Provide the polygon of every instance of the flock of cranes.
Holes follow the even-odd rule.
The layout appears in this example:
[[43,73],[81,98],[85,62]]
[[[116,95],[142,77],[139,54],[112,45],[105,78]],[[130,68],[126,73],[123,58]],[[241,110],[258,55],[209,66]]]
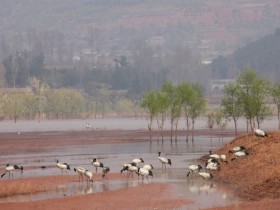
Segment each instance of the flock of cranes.
[[[129,163],[125,163],[124,162],[123,167],[121,170],[121,174],[123,171],[127,171],[127,174],[128,178],[131,174],[135,173],[139,176],[140,174],[142,177],[142,181],[144,181],[145,177],[149,182],[149,176],[153,177],[153,173],[152,171],[154,168],[152,164],[146,164],[141,167],[139,165],[145,161],[141,158],[135,158]],[[161,156],[161,152],[158,152],[158,158],[162,165],[162,170],[164,165],[166,170],[166,164],[172,165],[171,164],[171,159],[167,158]]]
[[[228,163],[227,159],[225,154],[212,154],[212,151],[209,151],[209,158],[205,164],[205,171],[200,171],[204,168],[200,165],[194,165],[196,164],[189,165],[188,170],[187,177],[198,175],[206,179],[210,179],[214,177],[209,171],[213,170],[218,171],[220,170],[220,162]],[[120,172],[127,171],[127,177],[129,177],[135,173],[139,176],[143,176],[142,177],[143,182],[145,178],[149,181],[149,176],[153,176],[153,172],[154,167],[150,164],[146,164],[141,167],[139,166],[145,161],[141,158],[136,158],[128,163],[124,163]],[[78,174],[79,181],[83,181],[85,176],[87,182],[93,182],[93,173],[89,170],[82,167],[75,167],[74,172]],[[242,146],[235,147],[228,151],[229,154],[234,154],[234,157],[230,160],[232,161],[245,156],[249,155],[247,148],[241,145]],[[110,172],[110,168],[95,158],[91,161],[91,165],[95,167],[96,174],[99,167],[102,171],[102,178],[108,178],[108,173]],[[5,176],[8,172],[9,178],[13,177],[13,171],[20,170],[23,174],[23,166],[13,165],[7,164],[5,168],[5,172],[1,174],[1,178]],[[160,152],[158,152],[158,159],[162,165],[162,169],[166,169],[166,165],[172,165],[170,158],[162,157]],[[55,166],[60,169],[62,173],[69,173],[66,171],[71,171],[69,164],[57,161]],[[268,135],[266,132],[259,129],[254,129],[254,134],[259,137],[267,137]],[[45,166],[41,166],[42,170],[46,168]]]
[[[146,164],[141,167],[140,168],[140,164],[144,163],[144,160],[141,158],[136,158],[131,161],[132,162],[126,163],[124,163],[122,168],[120,172],[127,171],[127,174],[128,178],[131,174],[135,173],[139,176],[143,176],[142,177],[143,182],[145,177],[149,182],[149,180],[148,176],[153,176],[153,172],[152,171],[154,168],[152,164]],[[93,173],[89,170],[85,168],[78,166],[73,169],[76,174],[77,172],[79,181],[84,181],[84,177],[86,178],[87,182],[93,182]],[[96,174],[99,167],[100,169],[101,167],[102,175],[102,179],[105,178],[109,179],[108,178],[108,173],[110,172],[110,168],[108,166],[104,166],[104,164],[95,158],[92,159],[91,165],[96,168],[95,169]],[[9,178],[13,178],[13,171],[17,170],[21,170],[22,173],[23,171],[23,166],[19,167],[18,165],[13,165],[7,164],[5,169],[5,173],[1,174],[1,178],[5,176],[8,172]],[[64,173],[68,174],[68,171],[71,171],[70,165],[68,163],[64,162],[60,162],[57,159],[56,166],[60,170],[62,174]],[[166,164],[172,165],[171,164],[171,159],[167,158],[161,156],[161,152],[158,152],[158,158],[160,162],[162,165],[162,170],[164,166],[165,170],[166,168]],[[41,169],[46,169],[46,166],[41,166]]]
[[[87,169],[86,169],[82,167],[76,167],[72,170],[78,174],[79,180],[80,181],[82,180],[83,182],[83,178],[86,177],[87,181],[88,182],[92,182],[93,184],[93,173]],[[110,168],[106,166],[95,158],[94,158],[92,162],[91,163],[96,169],[96,174],[97,172],[97,167],[102,168],[102,178],[108,178],[107,176],[108,172],[109,174]],[[67,170],[71,170],[69,164],[60,162],[57,160],[56,166],[60,169],[62,173],[65,172],[67,173]]]
[[[187,177],[193,176],[194,175],[198,175],[206,179],[210,179],[214,177],[213,176],[209,171],[213,170],[214,171],[220,171],[221,166],[219,162],[228,163],[227,159],[225,154],[212,154],[212,152],[210,149],[209,154],[209,159],[206,161],[205,166],[205,171],[200,171],[204,168],[200,165],[197,165],[193,164],[188,166],[189,172],[187,173]],[[244,146],[240,145],[235,147],[228,151],[228,154],[232,154],[235,156],[230,160],[233,161],[239,158],[245,157],[249,155],[248,149]],[[263,137],[268,137],[268,136],[267,132],[263,131],[260,129],[254,129],[254,132],[255,136],[265,138]]]
[[[221,163],[219,162],[228,163],[228,162],[226,159],[226,155],[224,154],[218,155],[220,154],[212,154],[211,150],[210,152],[209,150],[209,158],[205,163],[205,171],[200,171],[204,168],[200,165],[197,165],[193,164],[188,166],[189,172],[187,173],[187,177],[193,176],[194,175],[196,176],[197,175],[202,177],[206,179],[210,179],[214,177],[213,176],[211,172],[208,171],[220,171],[221,167]],[[235,157],[232,158],[231,161],[234,161],[235,159],[249,155],[248,150],[243,146],[239,146],[232,148],[232,150],[228,151],[229,154],[233,153]]]

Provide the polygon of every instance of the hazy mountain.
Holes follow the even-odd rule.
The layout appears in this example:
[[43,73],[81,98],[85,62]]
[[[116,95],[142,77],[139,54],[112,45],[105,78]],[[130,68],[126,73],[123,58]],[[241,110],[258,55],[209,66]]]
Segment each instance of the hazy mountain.
[[151,40],[155,37],[163,37],[161,44],[164,50],[174,50],[175,46],[187,45],[199,52],[203,59],[210,60],[220,55],[228,54],[240,47],[269,33],[279,26],[280,16],[280,3],[276,0],[237,0],[233,1],[215,0],[139,0],[42,0],[1,0],[0,15],[0,33],[2,44],[0,54],[2,58],[8,54],[22,49],[31,48],[31,37],[42,40],[48,39],[53,44],[52,48],[63,48],[64,54],[72,52],[81,53],[83,48],[92,48],[96,51],[101,52],[130,50],[134,42]]
[[231,55],[224,57],[219,57],[213,61],[212,66],[213,78],[226,78],[230,79],[234,78],[239,75],[241,71],[245,68],[249,68],[255,70],[259,75],[268,79],[272,81],[279,81],[280,77],[280,29],[278,29],[272,34],[268,35],[245,46],[239,49]]
[[[130,89],[134,94],[156,88],[164,81],[168,80],[175,83],[184,82],[198,82],[206,86],[211,78],[211,71],[208,64],[214,59],[220,56],[226,56],[243,47],[269,34],[280,26],[280,4],[278,0],[236,0],[232,1],[216,0],[84,0],[0,0],[0,57],[6,68],[6,85],[15,84],[20,87],[25,86],[29,76],[36,76],[43,79],[54,87],[71,87],[91,90],[97,86],[107,85],[114,88],[123,89]],[[214,71],[216,78],[228,77],[227,70]],[[11,79],[15,70],[19,72],[15,82]],[[223,63],[228,66],[228,61]],[[235,62],[235,58],[229,61]],[[122,59],[126,61],[124,66]],[[239,65],[235,65],[237,70]]]

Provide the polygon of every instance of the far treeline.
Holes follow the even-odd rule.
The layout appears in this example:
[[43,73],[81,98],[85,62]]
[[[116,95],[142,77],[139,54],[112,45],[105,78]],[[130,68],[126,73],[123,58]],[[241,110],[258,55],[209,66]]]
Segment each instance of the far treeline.
[[202,116],[207,117],[207,125],[212,130],[213,126],[217,125],[219,129],[223,129],[229,119],[234,121],[236,135],[238,119],[243,118],[247,119],[247,129],[252,131],[254,127],[259,127],[263,121],[271,116],[273,111],[268,100],[273,100],[277,108],[278,122],[280,118],[280,82],[272,84],[268,81],[260,77],[252,69],[245,69],[243,73],[237,78],[235,82],[225,86],[220,106],[214,109],[207,105],[207,100],[201,85],[194,83],[182,83],[175,85],[170,82],[166,82],[162,84],[159,90],[146,92],[144,96],[139,100],[132,101],[126,97],[126,93],[121,91],[113,91],[109,89],[103,88],[93,97],[77,89],[69,89],[65,88],[57,89],[50,88],[47,84],[34,77],[28,79],[29,88],[23,89],[0,89],[0,116],[2,120],[9,119],[13,119],[16,123],[18,119],[36,120],[47,119],[76,119],[95,118],[109,116],[138,116],[142,115],[147,117],[147,126],[150,133],[150,139],[152,139],[152,130],[154,122],[156,123],[158,132],[162,134],[166,120],[171,126],[171,141],[174,134],[177,141],[177,130],[179,119],[183,117],[186,121],[186,137],[191,129],[192,138],[195,125],[196,119]]
[[[261,123],[272,115],[273,110],[268,101],[272,98],[277,108],[278,118],[278,122],[279,122],[280,98],[280,83],[271,84],[270,82],[260,77],[251,69],[244,69],[244,71],[236,80],[236,82],[229,84],[225,86],[220,106],[214,110],[207,106],[207,102],[200,85],[196,84],[190,84],[184,83],[176,85],[169,83],[163,84],[160,90],[146,93],[141,102],[141,107],[145,109],[148,115],[148,129],[150,132],[150,139],[152,139],[152,127],[154,121],[156,121],[158,132],[162,134],[163,128],[167,120],[168,120],[171,126],[171,142],[172,140],[173,131],[175,131],[175,142],[177,139],[177,128],[179,118],[184,117],[186,121],[187,134],[186,140],[188,140],[188,135],[191,126],[192,138],[196,119],[200,116],[207,116],[207,124],[211,131],[215,123],[219,129],[223,129],[226,125],[227,120],[233,120],[235,127],[235,133],[237,136],[237,120],[243,117],[247,120],[247,131],[253,131],[255,127],[260,127]],[[278,124],[280,129],[280,123]]]

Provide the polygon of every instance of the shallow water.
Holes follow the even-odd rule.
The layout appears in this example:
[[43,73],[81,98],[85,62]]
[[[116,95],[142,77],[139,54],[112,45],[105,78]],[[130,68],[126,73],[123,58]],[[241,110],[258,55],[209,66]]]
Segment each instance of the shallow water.
[[[220,206],[234,203],[236,201],[232,195],[224,188],[216,183],[199,178],[193,177],[187,179],[187,168],[189,164],[195,163],[196,159],[209,152],[209,150],[214,150],[230,140],[232,138],[226,138],[222,139],[206,137],[195,137],[194,142],[190,141],[186,144],[185,138],[179,139],[177,143],[170,144],[167,140],[162,144],[155,141],[151,144],[148,142],[143,142],[116,144],[102,144],[87,146],[75,146],[64,149],[57,149],[54,151],[35,154],[26,154],[14,156],[1,156],[1,158],[12,158],[14,163],[25,166],[32,166],[33,169],[24,171],[22,177],[29,177],[53,175],[61,174],[60,170],[55,167],[56,160],[69,163],[72,170],[69,174],[75,174],[73,168],[77,166],[84,167],[95,172],[95,168],[90,164],[93,158],[98,158],[105,166],[109,166],[112,172],[120,172],[123,163],[130,162],[135,158],[141,157],[145,162],[145,164],[152,164],[154,167],[153,173],[155,177],[149,178],[150,182],[166,182],[174,184],[178,189],[179,194],[185,197],[193,200],[193,204],[186,207],[186,209],[195,209]],[[141,179],[115,180],[101,181],[97,181],[92,184],[79,183],[77,176],[77,181],[67,185],[58,186],[55,191],[40,193],[32,195],[18,196],[0,199],[0,202],[17,202],[37,200],[81,194],[94,193],[137,186],[149,182],[145,179],[143,183]],[[162,156],[169,157],[172,161],[172,166],[167,166],[167,170],[162,170],[161,164],[158,159],[158,151],[162,151]],[[43,170],[40,168],[43,164],[47,168]],[[14,178],[19,177],[20,174],[15,173]]]
[[[74,146],[63,149],[61,148],[46,152],[28,154],[8,155],[0,155],[0,159],[5,160],[12,160],[13,163],[33,168],[23,172],[23,177],[30,177],[56,175],[60,175],[61,171],[55,167],[56,161],[67,162],[71,165],[72,171],[68,173],[74,176],[73,168],[77,166],[84,167],[94,172],[94,167],[90,164],[93,158],[99,158],[105,165],[110,167],[111,172],[120,172],[123,163],[132,161],[132,159],[140,157],[144,159],[145,162],[153,165],[155,169],[153,171],[154,177],[149,180],[151,182],[167,182],[175,185],[179,195],[192,200],[193,204],[180,208],[191,210],[221,206],[235,203],[239,201],[222,185],[211,181],[206,181],[200,178],[194,177],[187,179],[187,168],[189,164],[194,164],[196,159],[209,152],[209,150],[214,150],[233,138],[226,138],[222,139],[206,137],[195,137],[194,142],[190,141],[186,143],[185,138],[179,139],[177,143],[170,144],[167,140],[162,144],[155,141],[151,144],[148,142],[142,142],[118,144],[103,144],[87,146]],[[69,120],[45,121],[18,121],[16,124],[12,121],[0,121],[0,132],[10,132],[45,131],[60,131],[85,130],[85,122],[90,122],[95,129],[102,129],[106,130],[115,129],[129,130],[140,129],[147,130],[147,121],[143,118],[124,118],[121,119]],[[132,187],[147,183],[147,179],[143,182],[139,179],[110,180],[106,181],[96,181],[92,184],[80,183],[77,176],[77,181],[66,185],[57,186],[57,190],[30,195],[14,196],[0,199],[0,202],[18,202],[38,200],[82,194],[101,192]],[[157,157],[157,151],[162,151],[162,155],[172,159],[172,166],[167,166],[167,170],[162,170],[161,165]],[[270,129],[277,129],[278,121],[276,117],[264,122],[261,128]],[[199,118],[196,123],[195,129],[200,129],[207,128],[206,121],[204,118]],[[246,122],[241,120],[238,124],[238,130],[246,129]],[[178,129],[184,129],[185,124],[185,120],[180,120]],[[6,162],[0,162],[1,172],[5,166]],[[21,178],[21,173],[14,173],[14,178]],[[227,127],[233,128],[232,121]],[[40,166],[47,166],[43,171]],[[169,129],[169,125],[166,125],[165,129]],[[9,179],[6,176],[2,179]]]
[[[0,132],[15,132],[38,131],[59,131],[82,130],[86,130],[85,122],[89,122],[93,129],[99,129],[103,130],[112,129],[118,129],[129,130],[142,129],[147,130],[147,119],[139,117],[137,118],[116,118],[108,119],[110,118],[98,119],[91,119],[59,120],[41,120],[40,122],[32,120],[18,120],[16,124],[11,120],[0,121]],[[269,119],[265,120],[261,125],[261,129],[278,129],[278,120],[277,116],[274,116]],[[195,129],[208,129],[207,120],[205,117],[198,117],[195,123]],[[246,120],[241,117],[238,121],[237,126],[239,131],[246,131]],[[178,124],[178,129],[186,129],[186,123],[184,118],[180,118]],[[234,129],[234,125],[233,121],[228,121],[226,128]],[[170,130],[170,123],[166,122],[163,129],[167,129]],[[152,127],[156,130],[156,123],[154,122]]]

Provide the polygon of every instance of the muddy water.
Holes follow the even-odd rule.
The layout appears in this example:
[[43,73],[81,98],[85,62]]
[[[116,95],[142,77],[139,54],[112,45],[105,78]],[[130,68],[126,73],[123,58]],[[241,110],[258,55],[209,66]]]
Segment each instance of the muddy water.
[[[143,129],[147,130],[147,122],[145,118],[137,117],[139,118],[124,118],[102,119],[66,120],[41,120],[40,122],[29,120],[31,121],[18,120],[16,124],[11,120],[0,121],[0,132],[14,132],[37,131],[58,131],[81,130],[86,130],[85,123],[89,122],[92,128],[104,130],[109,129],[121,129],[126,130]],[[277,116],[272,116],[271,118],[266,120],[262,123],[261,128],[267,130],[278,129],[278,120]],[[198,129],[208,128],[207,124],[207,120],[205,117],[201,117],[196,120],[195,128]],[[238,120],[238,131],[246,130],[246,120],[242,118]],[[181,118],[178,123],[178,129],[186,129],[186,124],[185,119]],[[230,120],[227,124],[227,128],[230,128],[234,129],[234,123]],[[165,123],[164,129],[170,129],[170,123]],[[153,129],[156,129],[156,123],[153,124]]]
[[[72,171],[68,173],[74,175],[73,168],[77,166],[81,166],[93,171],[96,169],[90,164],[93,158],[97,158],[104,163],[104,165],[109,166],[112,172],[120,172],[123,163],[130,162],[135,158],[141,157],[145,162],[145,164],[152,164],[154,167],[153,173],[154,177],[150,178],[150,182],[165,182],[173,184],[177,189],[179,195],[193,200],[192,205],[188,205],[187,209],[195,209],[227,205],[236,202],[234,198],[224,187],[213,182],[194,177],[187,179],[187,168],[189,164],[194,164],[196,159],[209,152],[209,150],[213,150],[230,140],[229,138],[222,139],[206,137],[195,137],[194,143],[190,140],[188,144],[183,138],[172,144],[167,140],[162,144],[156,141],[151,144],[148,142],[143,142],[119,144],[106,144],[87,146],[75,146],[44,153],[36,154],[27,154],[15,156],[6,156],[3,158],[12,158],[14,162],[24,166],[32,166],[32,170],[26,170],[22,176],[28,177],[54,175],[61,174],[60,170],[55,167],[56,159],[71,164]],[[141,179],[109,180],[107,181],[97,181],[90,185],[83,183],[76,182],[66,185],[59,186],[55,191],[40,193],[34,195],[10,197],[0,200],[0,202],[18,202],[45,199],[80,194],[94,193],[137,186],[143,183]],[[172,161],[172,166],[167,166],[166,170],[162,168],[161,164],[158,159],[158,151],[162,151],[162,156],[169,157]],[[43,165],[47,167],[43,171],[41,168]],[[20,176],[20,174],[15,174],[15,176]],[[144,183],[149,182],[145,179]]]

